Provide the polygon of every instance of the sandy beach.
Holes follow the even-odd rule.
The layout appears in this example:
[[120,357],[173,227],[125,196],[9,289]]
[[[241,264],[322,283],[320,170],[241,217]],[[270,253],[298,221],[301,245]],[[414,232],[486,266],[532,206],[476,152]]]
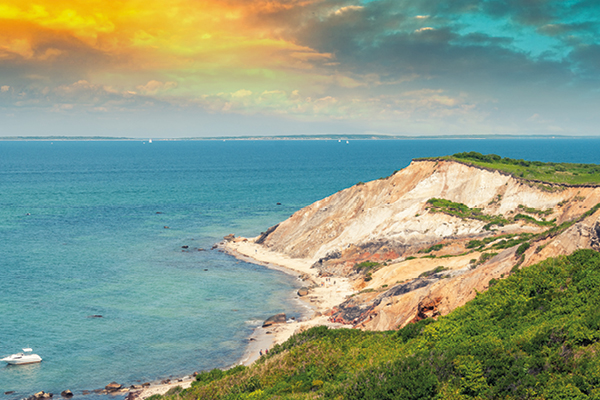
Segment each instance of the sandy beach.
[[[305,287],[311,287],[308,295],[299,298],[307,304],[307,310],[304,317],[299,320],[270,326],[265,328],[257,327],[249,339],[249,343],[246,352],[238,363],[248,366],[255,362],[260,356],[260,352],[284,342],[295,333],[300,332],[315,326],[325,325],[334,328],[344,327],[344,325],[330,322],[326,313],[334,307],[343,302],[349,296],[355,292],[347,278],[333,278],[329,279],[318,277],[318,270],[310,268],[314,261],[309,259],[294,259],[275,252],[244,238],[236,238],[235,240],[224,242],[221,247],[223,251],[243,261],[260,265],[300,277],[306,282]],[[144,399],[156,394],[164,394],[172,388],[178,386],[189,388],[194,379],[188,377],[181,380],[163,384],[152,385],[136,392],[132,391],[130,398]]]

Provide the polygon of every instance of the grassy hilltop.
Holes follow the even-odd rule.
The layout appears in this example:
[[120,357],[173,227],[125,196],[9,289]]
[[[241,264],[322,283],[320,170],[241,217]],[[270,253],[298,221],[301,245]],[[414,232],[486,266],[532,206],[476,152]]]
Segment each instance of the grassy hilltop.
[[501,171],[509,174],[517,178],[541,181],[551,183],[575,185],[600,185],[600,165],[593,164],[560,163],[533,161],[528,161],[520,159],[514,159],[503,157],[493,154],[484,155],[476,152],[465,152],[455,154],[450,156],[427,158],[421,158],[416,160],[451,160],[463,163]]

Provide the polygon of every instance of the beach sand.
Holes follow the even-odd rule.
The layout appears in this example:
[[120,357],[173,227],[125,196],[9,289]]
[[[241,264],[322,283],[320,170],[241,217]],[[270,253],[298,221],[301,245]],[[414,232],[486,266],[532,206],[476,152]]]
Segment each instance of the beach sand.
[[[314,261],[309,259],[293,259],[281,254],[273,252],[262,246],[239,237],[234,241],[225,242],[221,247],[223,251],[243,261],[260,265],[304,278],[307,287],[311,287],[308,295],[300,298],[308,305],[306,316],[297,321],[289,321],[283,324],[276,324],[265,328],[257,327],[251,336],[247,349],[243,357],[237,364],[250,365],[260,357],[260,351],[264,351],[284,342],[295,333],[303,331],[312,327],[324,325],[333,328],[343,327],[344,325],[330,322],[324,314],[347,299],[355,291],[347,278],[333,278],[328,279],[319,277],[317,270],[310,268]],[[156,394],[163,394],[172,388],[178,386],[189,388],[194,378],[187,378],[180,382],[152,385],[132,394],[131,398],[144,399]]]

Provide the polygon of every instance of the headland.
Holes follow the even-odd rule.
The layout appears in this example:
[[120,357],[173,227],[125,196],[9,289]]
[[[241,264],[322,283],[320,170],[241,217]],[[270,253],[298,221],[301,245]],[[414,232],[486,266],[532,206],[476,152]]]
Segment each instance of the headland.
[[[453,159],[425,159],[413,161],[410,166],[385,178],[355,185],[297,211],[291,217],[254,238],[227,236],[222,249],[237,258],[295,274],[307,284],[302,297],[313,309],[311,317],[296,322],[280,324],[258,332],[255,341],[259,349],[280,345],[290,338],[316,326],[324,325],[330,328],[349,327],[364,331],[407,331],[407,338],[419,337],[424,326],[464,305],[502,280],[545,260],[568,255],[585,249],[600,250],[600,187],[588,182],[577,184],[579,174],[587,169],[595,173],[596,169],[578,166],[571,171],[563,165],[542,165],[547,173],[570,178],[567,183],[557,179],[550,182],[524,178],[514,173]],[[276,354],[252,370],[263,371],[268,365],[280,363],[290,345],[276,347]],[[256,347],[251,346],[243,364],[250,365],[256,358]],[[312,382],[312,390],[319,390],[323,383],[319,380]]]

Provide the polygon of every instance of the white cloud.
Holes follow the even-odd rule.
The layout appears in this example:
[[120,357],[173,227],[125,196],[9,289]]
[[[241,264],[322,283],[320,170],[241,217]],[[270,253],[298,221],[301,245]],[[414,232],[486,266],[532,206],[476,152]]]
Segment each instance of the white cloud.
[[172,88],[177,87],[177,83],[169,81],[164,83],[156,80],[151,80],[145,85],[136,86],[137,88],[142,94],[151,95],[157,94],[160,91],[164,91]]
[[10,86],[6,85],[4,85],[0,87],[0,92],[8,92],[6,91],[10,90]]
[[339,9],[334,12],[335,15],[340,15],[346,12],[351,11],[356,11],[360,10],[364,8],[363,6],[359,6],[351,5],[353,6],[349,6],[343,7]]
[[252,95],[252,91],[247,90],[243,89],[241,89],[231,94],[231,97],[235,98],[239,98],[246,97]]

